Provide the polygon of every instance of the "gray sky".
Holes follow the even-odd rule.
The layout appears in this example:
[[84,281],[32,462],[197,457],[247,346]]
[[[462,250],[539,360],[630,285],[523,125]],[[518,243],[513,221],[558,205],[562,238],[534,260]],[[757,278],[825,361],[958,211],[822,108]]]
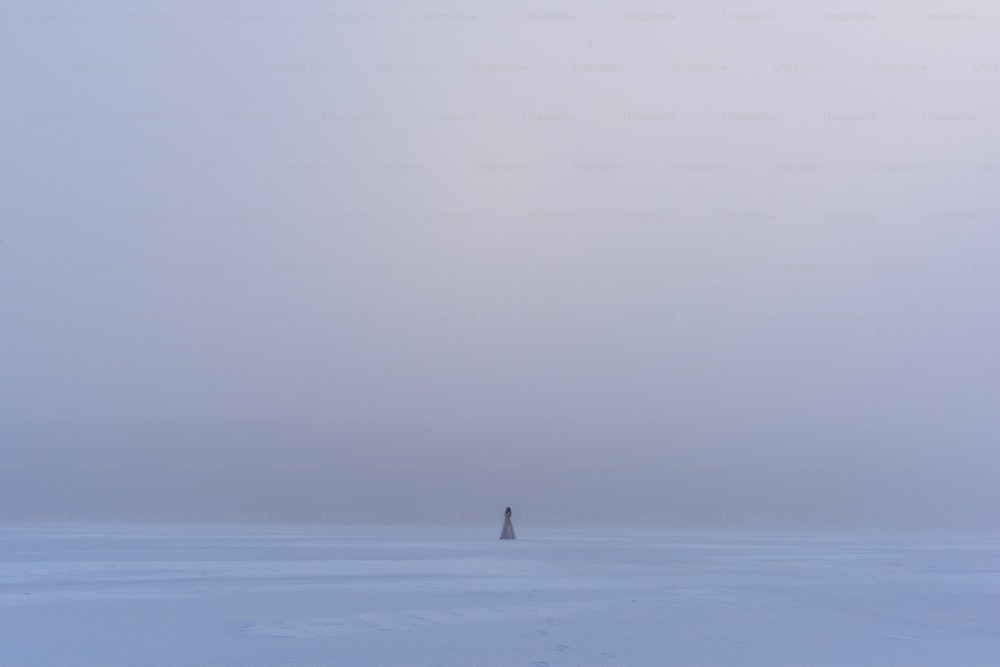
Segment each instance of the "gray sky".
[[83,518],[380,521],[500,521],[508,503],[522,522],[989,525],[999,505],[1000,169],[1000,9],[992,3],[683,3],[334,3],[310,1],[225,3],[43,2],[4,9],[0,37],[0,516],[13,519]]

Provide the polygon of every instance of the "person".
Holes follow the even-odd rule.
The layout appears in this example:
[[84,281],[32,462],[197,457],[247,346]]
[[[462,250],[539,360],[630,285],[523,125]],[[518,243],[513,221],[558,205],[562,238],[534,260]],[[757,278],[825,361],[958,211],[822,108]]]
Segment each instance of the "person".
[[505,518],[501,534],[500,539],[517,539],[511,522],[511,516],[512,512],[510,507],[507,507],[505,511]]

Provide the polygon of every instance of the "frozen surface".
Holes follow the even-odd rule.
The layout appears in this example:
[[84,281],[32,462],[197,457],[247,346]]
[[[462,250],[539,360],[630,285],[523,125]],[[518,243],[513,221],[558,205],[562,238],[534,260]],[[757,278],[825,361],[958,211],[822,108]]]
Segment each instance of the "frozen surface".
[[376,665],[547,666],[572,665],[1000,665],[1000,538],[985,535],[845,534],[792,532],[554,529],[518,524],[518,541],[499,541],[496,527],[218,526],[5,525],[0,536],[0,665]]

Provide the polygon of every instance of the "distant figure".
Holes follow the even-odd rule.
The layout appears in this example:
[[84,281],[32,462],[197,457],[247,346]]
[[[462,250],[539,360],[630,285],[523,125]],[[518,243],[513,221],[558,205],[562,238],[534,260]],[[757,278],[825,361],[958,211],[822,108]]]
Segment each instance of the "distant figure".
[[505,511],[505,518],[500,539],[517,539],[511,522],[511,516],[512,512],[510,507],[507,507]]

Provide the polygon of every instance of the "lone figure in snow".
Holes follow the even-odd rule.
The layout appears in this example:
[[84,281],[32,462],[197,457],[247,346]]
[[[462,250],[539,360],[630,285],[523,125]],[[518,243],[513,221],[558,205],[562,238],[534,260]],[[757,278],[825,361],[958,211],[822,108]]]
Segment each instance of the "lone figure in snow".
[[510,507],[507,507],[505,511],[505,518],[500,539],[517,539],[511,522],[511,516],[512,512]]

